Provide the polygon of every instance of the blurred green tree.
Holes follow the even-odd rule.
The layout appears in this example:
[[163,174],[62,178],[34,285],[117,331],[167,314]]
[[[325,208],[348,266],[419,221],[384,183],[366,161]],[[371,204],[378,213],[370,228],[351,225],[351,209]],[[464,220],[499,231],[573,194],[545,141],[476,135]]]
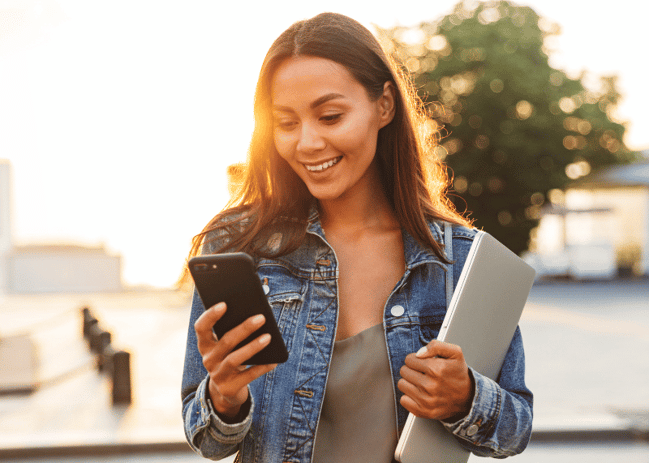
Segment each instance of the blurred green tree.
[[411,75],[421,97],[431,113],[433,130],[441,130],[442,136],[437,152],[451,169],[453,178],[452,198],[458,209],[468,211],[478,227],[483,228],[518,254],[527,249],[531,230],[538,224],[541,208],[548,200],[549,193],[601,166],[631,161],[635,156],[623,144],[624,124],[615,121],[615,111],[620,95],[616,87],[616,77],[600,77],[601,90],[587,89],[584,84],[587,74],[575,79],[549,65],[549,39],[560,32],[559,27],[542,18],[529,7],[517,6],[506,1],[483,3],[464,1],[456,5],[453,12],[440,20],[409,28],[377,29],[386,47]]

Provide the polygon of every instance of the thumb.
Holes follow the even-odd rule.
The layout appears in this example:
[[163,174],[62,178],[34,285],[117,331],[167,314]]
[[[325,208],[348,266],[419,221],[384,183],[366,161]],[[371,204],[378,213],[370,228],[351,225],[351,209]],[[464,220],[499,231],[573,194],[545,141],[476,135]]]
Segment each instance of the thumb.
[[435,357],[448,358],[453,357],[456,353],[457,346],[451,344],[436,340],[432,340],[425,346],[419,349],[416,354],[415,354],[417,358],[428,358]]

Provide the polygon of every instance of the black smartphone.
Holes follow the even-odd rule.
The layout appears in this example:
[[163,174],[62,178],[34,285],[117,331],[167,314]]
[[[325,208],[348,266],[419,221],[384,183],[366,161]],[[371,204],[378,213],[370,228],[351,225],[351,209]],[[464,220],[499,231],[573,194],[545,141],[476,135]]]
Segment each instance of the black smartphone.
[[247,365],[283,363],[288,359],[288,353],[255,267],[253,259],[246,253],[239,252],[200,256],[190,259],[188,265],[197,290],[206,310],[219,302],[225,302],[227,306],[226,314],[212,327],[218,339],[251,316],[262,314],[266,317],[265,324],[236,347],[235,350],[247,344],[262,334],[267,333],[271,335],[271,342],[262,350],[243,363]]

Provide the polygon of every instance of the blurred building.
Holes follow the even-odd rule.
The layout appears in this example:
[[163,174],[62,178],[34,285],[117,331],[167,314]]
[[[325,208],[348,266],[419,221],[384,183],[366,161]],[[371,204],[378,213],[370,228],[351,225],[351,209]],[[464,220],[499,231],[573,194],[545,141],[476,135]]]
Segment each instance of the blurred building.
[[6,286],[7,270],[5,257],[12,248],[12,210],[11,212],[12,202],[11,194],[12,190],[11,167],[9,161],[0,159],[0,295]]
[[74,245],[31,245],[27,246],[14,247],[6,256],[6,263],[8,272],[5,290],[9,293],[77,293],[100,292],[114,292],[122,290],[121,271],[121,257],[117,255],[109,255],[102,246],[94,247],[89,247]]
[[0,293],[61,293],[114,292],[123,290],[121,275],[121,256],[109,254],[102,246],[91,247],[75,245],[41,245],[15,246],[12,237],[12,193],[11,166],[8,160],[0,160]]
[[525,256],[541,275],[565,275],[577,278],[611,278],[617,275],[632,276],[649,276],[649,160],[628,165],[610,167],[594,173],[571,185],[565,190],[561,199],[545,210],[535,237],[535,251]]

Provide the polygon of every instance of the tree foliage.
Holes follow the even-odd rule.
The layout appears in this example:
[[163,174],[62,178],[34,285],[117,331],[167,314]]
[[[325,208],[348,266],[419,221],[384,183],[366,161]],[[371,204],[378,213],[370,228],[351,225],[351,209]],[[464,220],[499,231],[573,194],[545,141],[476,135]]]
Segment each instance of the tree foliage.
[[437,21],[423,23],[416,27],[378,30],[387,48],[409,71],[421,97],[429,109],[436,128],[441,129],[442,137],[437,152],[451,169],[453,178],[452,197],[458,209],[469,211],[477,226],[489,232],[518,254],[527,248],[530,231],[537,225],[541,208],[548,200],[549,193],[601,166],[630,161],[634,156],[623,144],[624,125],[615,121],[614,115],[620,95],[616,87],[616,77],[603,77],[599,91],[584,86],[586,75],[574,78],[550,66],[546,39],[559,33],[559,27],[543,19],[530,8],[500,1],[487,3],[463,2],[456,5],[454,12]]

